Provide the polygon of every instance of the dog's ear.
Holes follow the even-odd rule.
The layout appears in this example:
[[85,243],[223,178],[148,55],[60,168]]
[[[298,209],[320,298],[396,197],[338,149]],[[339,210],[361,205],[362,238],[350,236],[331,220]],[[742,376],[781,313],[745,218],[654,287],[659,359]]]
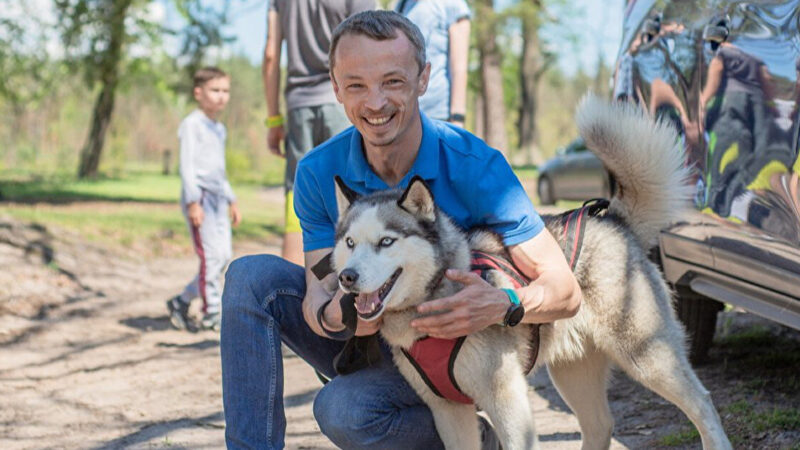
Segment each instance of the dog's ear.
[[432,193],[423,179],[419,176],[414,176],[403,194],[398,201],[399,206],[412,214],[423,219],[431,221],[435,221],[435,207]]
[[339,218],[341,218],[352,203],[359,198],[359,194],[348,187],[340,177],[337,174],[334,178],[335,182],[335,192]]

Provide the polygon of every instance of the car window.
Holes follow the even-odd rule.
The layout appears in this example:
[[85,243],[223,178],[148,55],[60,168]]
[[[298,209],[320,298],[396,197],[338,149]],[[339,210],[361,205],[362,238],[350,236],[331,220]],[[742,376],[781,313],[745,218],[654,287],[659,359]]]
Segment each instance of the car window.
[[586,151],[587,149],[582,139],[576,139],[566,146],[565,151],[566,154],[572,154]]

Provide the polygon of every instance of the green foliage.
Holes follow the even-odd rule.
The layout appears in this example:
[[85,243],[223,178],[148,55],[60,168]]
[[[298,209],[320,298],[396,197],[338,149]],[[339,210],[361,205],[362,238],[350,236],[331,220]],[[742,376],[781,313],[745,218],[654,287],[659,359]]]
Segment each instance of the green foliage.
[[223,34],[222,28],[229,22],[229,11],[232,0],[224,0],[220,2],[209,2],[201,0],[173,0],[176,8],[185,21],[185,25],[178,30],[170,30],[171,34],[179,35],[182,43],[180,53],[186,60],[182,64],[182,71],[186,76],[180,80],[176,86],[181,90],[185,90],[191,87],[191,76],[199,69],[206,64],[207,53],[210,48],[221,47],[234,41],[234,37]]
[[752,403],[744,399],[730,404],[723,408],[723,414],[727,413],[729,418],[734,424],[736,429],[745,434],[773,431],[793,430],[800,429],[800,409],[796,408],[790,408],[782,409],[776,408],[765,411],[756,410]]
[[[62,72],[63,66],[51,62],[46,50],[47,34],[42,30],[46,27],[38,21],[36,15],[30,14],[26,20],[32,21],[38,25],[38,30],[32,31],[9,17],[0,17],[0,83],[0,97],[11,103],[18,115],[30,106],[39,102],[52,91],[57,78]],[[16,6],[25,10],[29,8],[21,1],[16,1]]]
[[[149,48],[158,48],[160,44],[161,29],[159,25],[148,20],[147,8],[152,0],[54,0],[59,17],[59,26],[67,56],[66,60],[74,71],[82,74],[89,87],[93,87],[95,82],[106,82],[111,66],[115,66],[121,61],[126,67],[118,67],[119,73],[132,74],[137,67],[136,58],[125,57],[127,48],[136,44]],[[120,40],[122,47],[118,49],[113,43]]]
[[698,431],[693,427],[689,429],[684,429],[678,432],[667,435],[659,439],[659,444],[665,446],[674,447],[683,446],[697,442],[701,439]]

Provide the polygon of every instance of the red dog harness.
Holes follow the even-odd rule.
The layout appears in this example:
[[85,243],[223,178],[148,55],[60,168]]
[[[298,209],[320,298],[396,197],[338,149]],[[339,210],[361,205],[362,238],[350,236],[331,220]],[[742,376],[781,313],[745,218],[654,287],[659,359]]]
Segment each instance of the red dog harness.
[[[456,381],[453,373],[454,363],[466,336],[455,339],[443,339],[431,337],[425,337],[416,341],[409,350],[403,349],[403,353],[428,386],[436,395],[459,403],[472,404],[473,400],[462,392]],[[490,271],[502,271],[511,281],[516,289],[525,285],[530,281],[511,264],[498,256],[476,251],[472,253],[471,266],[471,271],[479,275],[486,280]],[[528,373],[534,364],[538,353],[538,326],[534,326],[531,346],[532,358],[524,373]]]
[[[455,339],[443,339],[428,337],[417,340],[408,351],[403,348],[403,353],[422,378],[426,384],[436,395],[458,403],[470,404],[474,403],[470,397],[463,393],[455,379],[453,371],[455,361],[466,336]],[[608,200],[597,199],[588,201],[580,208],[562,214],[564,248],[562,248],[572,271],[576,267],[582,246],[583,232],[588,217],[597,215],[608,207]],[[500,271],[510,279],[515,288],[527,285],[530,281],[523,275],[508,261],[495,255],[474,251],[471,257],[471,271],[476,273],[486,280],[490,271]],[[538,356],[539,344],[539,324],[531,326],[530,349],[530,357],[524,371],[526,375],[532,370]]]

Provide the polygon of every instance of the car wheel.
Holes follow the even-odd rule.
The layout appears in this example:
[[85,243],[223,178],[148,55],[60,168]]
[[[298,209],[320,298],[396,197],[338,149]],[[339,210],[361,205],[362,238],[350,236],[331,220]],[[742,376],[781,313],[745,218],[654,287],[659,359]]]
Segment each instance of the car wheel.
[[713,340],[718,312],[723,309],[724,304],[690,292],[683,291],[678,293],[678,297],[675,306],[678,317],[686,329],[689,339],[689,358],[693,364],[698,364],[706,361]]
[[542,205],[553,205],[555,202],[551,180],[545,176],[540,176],[538,180],[537,187],[537,192],[539,200]]

